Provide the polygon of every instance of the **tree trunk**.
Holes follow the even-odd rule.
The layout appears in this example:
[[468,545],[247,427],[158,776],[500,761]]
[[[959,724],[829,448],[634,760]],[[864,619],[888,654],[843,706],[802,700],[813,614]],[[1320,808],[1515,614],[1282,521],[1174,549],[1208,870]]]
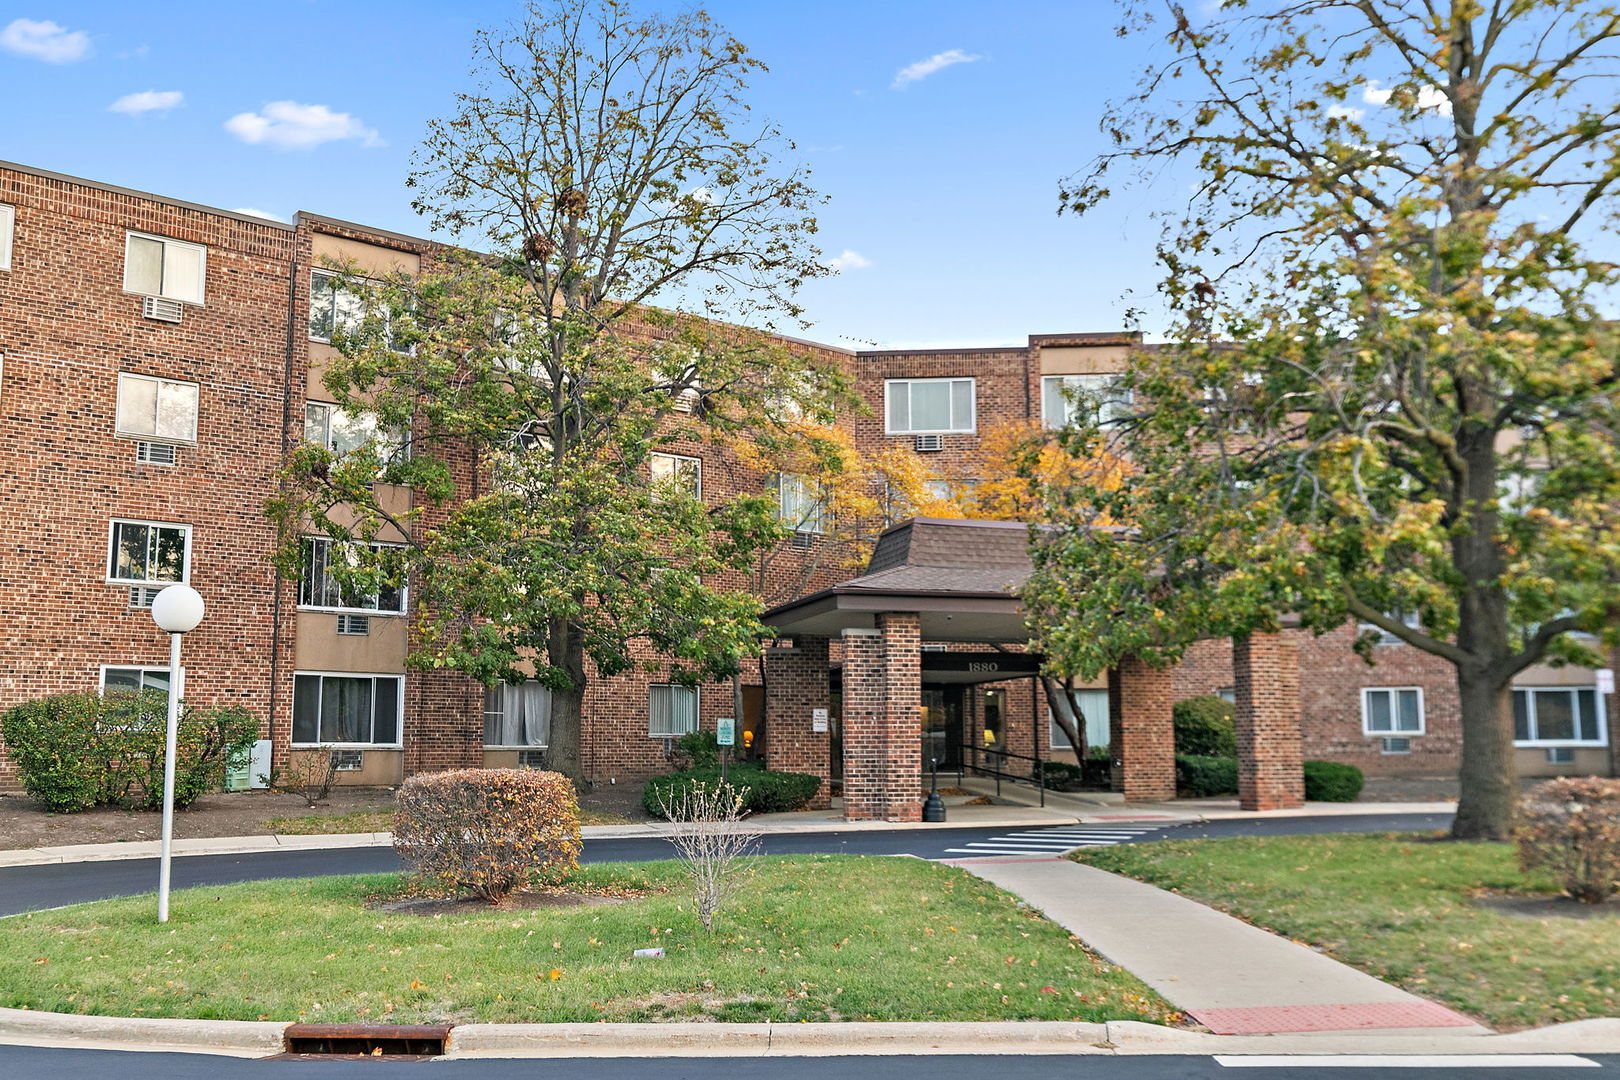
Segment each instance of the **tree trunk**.
[[1041,680],[1053,718],[1070,742],[1075,751],[1078,760],[1083,763],[1086,758],[1088,749],[1078,709],[1067,687],[1051,676],[1042,676]]
[[1457,669],[1462,739],[1459,803],[1451,834],[1455,840],[1507,840],[1510,835],[1517,799],[1516,769],[1509,680],[1487,670],[1479,672],[1460,665]]
[[582,792],[588,789],[582,769],[582,709],[586,685],[586,679],[582,640],[577,629],[566,619],[553,619],[551,623],[547,657],[553,665],[562,668],[570,680],[570,689],[553,691],[551,697],[552,710],[547,758],[550,769],[569,777]]

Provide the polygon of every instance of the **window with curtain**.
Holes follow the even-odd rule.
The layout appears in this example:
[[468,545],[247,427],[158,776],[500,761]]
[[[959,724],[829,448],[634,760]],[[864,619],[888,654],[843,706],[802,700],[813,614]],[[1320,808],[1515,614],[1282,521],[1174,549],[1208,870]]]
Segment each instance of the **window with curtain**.
[[304,566],[300,586],[299,605],[305,607],[397,614],[404,612],[404,591],[400,584],[382,583],[375,592],[362,594],[355,590],[343,588],[331,571],[331,566],[342,559],[350,566],[357,565],[358,548],[364,546],[383,560],[384,568],[394,573],[399,565],[400,545],[355,542],[343,543],[327,537],[306,537],[304,543]]
[[665,684],[653,684],[649,690],[649,736],[654,737],[672,737],[687,734],[697,730],[699,694],[696,688]]
[[400,708],[404,679],[400,676],[297,673],[295,677],[292,743],[299,744],[397,745],[399,741]]
[[1421,688],[1364,688],[1363,693],[1363,712],[1364,734],[1371,736],[1396,736],[1421,735],[1424,731],[1424,711]]
[[[1108,746],[1110,739],[1108,701],[1108,692],[1104,689],[1078,691],[1073,694],[1080,713],[1081,726],[1087,746]],[[1053,749],[1072,749],[1071,745],[1061,726],[1052,718],[1049,708],[1050,744]]]
[[1051,428],[1063,427],[1077,415],[1077,410],[1083,406],[1094,407],[1101,423],[1113,423],[1129,415],[1132,398],[1131,392],[1119,386],[1120,375],[1116,373],[1076,374],[1043,376],[1042,381],[1042,417],[1044,426]]
[[1556,688],[1514,688],[1512,694],[1516,744],[1533,746],[1570,744],[1605,745],[1604,722],[1600,698],[1594,687],[1560,687]]
[[148,235],[129,233],[127,237],[124,289],[129,292],[158,296],[200,305],[203,301],[206,255],[206,248],[199,245]]
[[786,527],[796,532],[818,534],[826,532],[826,508],[814,481],[803,475],[781,474],[776,477],[778,504],[778,520]]
[[940,378],[936,379],[890,379],[885,383],[887,427],[887,434],[972,433],[975,429],[975,380],[971,378]]
[[484,710],[484,744],[490,748],[538,748],[548,746],[551,711],[551,691],[535,681],[531,680],[517,685],[503,685],[486,690]]

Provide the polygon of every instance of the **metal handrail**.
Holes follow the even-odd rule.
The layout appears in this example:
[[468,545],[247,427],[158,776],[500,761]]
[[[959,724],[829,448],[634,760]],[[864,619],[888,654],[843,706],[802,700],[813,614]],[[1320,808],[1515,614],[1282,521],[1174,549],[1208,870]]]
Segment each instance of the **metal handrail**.
[[[1005,750],[979,746],[965,740],[960,748],[959,760],[962,764],[958,775],[968,772],[994,776],[996,781],[996,795],[1001,795],[1001,782],[1004,777],[1010,781],[1032,783],[1038,788],[1040,804],[1044,808],[1046,787],[1043,759],[1038,755],[1024,755]],[[1004,766],[1010,761],[1032,762],[1033,768],[1027,774],[989,766],[981,760],[981,756],[994,759],[997,765]]]

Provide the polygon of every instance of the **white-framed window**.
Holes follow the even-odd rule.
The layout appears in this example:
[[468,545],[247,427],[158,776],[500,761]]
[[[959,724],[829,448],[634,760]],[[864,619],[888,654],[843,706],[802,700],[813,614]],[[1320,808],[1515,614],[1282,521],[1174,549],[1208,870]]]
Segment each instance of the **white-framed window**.
[[[1108,692],[1104,689],[1074,691],[1071,695],[1077,705],[1087,746],[1107,746],[1110,742]],[[1071,742],[1048,708],[1050,746],[1054,749],[1073,749]]]
[[1132,391],[1119,386],[1120,376],[1116,373],[1068,374],[1043,376],[1041,382],[1042,422],[1048,428],[1062,427],[1071,421],[1083,405],[1095,404],[1099,421],[1105,424],[1116,422],[1128,415],[1133,401]]
[[153,690],[168,692],[170,672],[167,667],[115,665],[102,665],[100,669],[100,688],[102,692]]
[[292,736],[292,745],[400,746],[404,677],[399,675],[300,671],[295,673]]
[[187,581],[189,573],[190,526],[171,523],[115,519],[110,524],[108,583],[137,585],[159,585]]
[[352,413],[334,404],[319,402],[306,402],[305,441],[323,447],[339,455],[356,451],[376,442],[379,455],[386,460],[409,452],[409,435],[403,429],[382,427],[374,414],[368,412]]
[[[310,326],[309,333],[310,339],[329,344],[337,331],[350,335],[360,328],[381,283],[365,278],[345,278],[331,271],[315,270],[311,275]],[[384,334],[389,336],[391,346],[393,329],[390,310],[380,307],[376,314],[382,321]]]
[[[1377,634],[1376,645],[1395,645],[1404,644],[1403,640],[1395,635],[1371,623],[1360,622],[1357,629],[1358,637],[1369,634]],[[1420,621],[1417,613],[1397,610],[1385,613],[1388,617],[1413,629],[1420,629]]]
[[887,421],[886,434],[930,434],[971,433],[976,430],[976,381],[972,378],[931,378],[927,379],[890,379],[885,382],[885,406]]
[[668,484],[697,498],[702,498],[702,460],[696,457],[653,452],[649,457],[649,468],[652,481],[657,484]]
[[1423,735],[1425,728],[1425,719],[1422,689],[1417,687],[1394,687],[1390,688],[1363,688],[1362,693],[1363,734],[1370,736],[1404,736]]
[[372,553],[402,552],[402,545],[381,543],[343,542],[327,537],[305,537],[304,543],[303,573],[300,583],[299,607],[336,611],[352,611],[386,614],[399,614],[405,611],[405,589],[402,585],[383,584],[374,592],[363,594],[343,587],[330,571],[337,560],[346,560],[351,566],[357,564],[360,547],[368,548]]
[[15,228],[15,208],[8,204],[0,204],[0,270],[10,270],[12,266],[12,256]]
[[697,688],[668,684],[654,684],[649,687],[649,736],[654,737],[676,737],[696,731],[698,726],[699,706],[699,692]]
[[1513,687],[1512,694],[1515,745],[1524,746],[1603,746],[1607,744],[1605,732],[1606,719],[1602,695],[1597,694],[1594,686],[1579,687]]
[[543,748],[548,745],[552,705],[551,691],[533,679],[516,685],[504,684],[486,690],[484,708],[484,743],[487,749],[520,749]]
[[206,269],[206,248],[199,245],[148,234],[129,232],[126,237],[126,257],[123,288],[127,292],[163,297],[199,305],[203,304]]
[[826,507],[815,481],[808,477],[796,474],[778,474],[775,478],[778,521],[795,533],[820,534],[826,532]]
[[115,431],[119,435],[136,437],[146,441],[193,444],[197,437],[199,386],[195,383],[121,372],[118,376]]

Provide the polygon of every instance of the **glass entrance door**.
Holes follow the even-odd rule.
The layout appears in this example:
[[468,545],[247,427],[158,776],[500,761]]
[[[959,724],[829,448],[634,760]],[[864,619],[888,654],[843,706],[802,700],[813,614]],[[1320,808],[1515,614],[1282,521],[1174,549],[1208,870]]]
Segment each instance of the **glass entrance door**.
[[930,766],[930,759],[937,759],[939,772],[956,771],[961,765],[961,745],[963,736],[964,688],[958,685],[924,685],[922,689],[922,764],[925,780]]

